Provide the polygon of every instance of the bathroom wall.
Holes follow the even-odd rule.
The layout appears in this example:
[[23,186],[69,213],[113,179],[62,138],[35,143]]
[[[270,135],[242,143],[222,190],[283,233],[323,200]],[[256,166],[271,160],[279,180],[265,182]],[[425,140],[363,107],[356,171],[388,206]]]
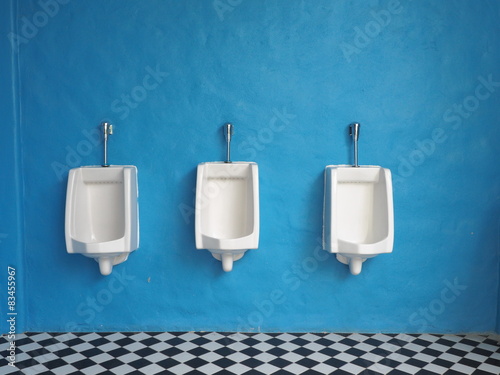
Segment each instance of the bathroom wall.
[[[20,116],[14,124],[10,147],[21,146],[22,160],[11,150],[2,161],[7,166],[13,159],[22,178],[24,216],[24,230],[11,236],[24,238],[24,245],[10,248],[13,259],[24,262],[25,329],[30,331],[195,330],[245,331],[480,332],[498,330],[499,238],[499,174],[500,56],[500,4],[496,1],[317,1],[229,0],[201,1],[35,0],[16,3],[17,39],[11,39],[19,51],[19,71],[13,74],[19,81]],[[101,163],[103,150],[96,129],[103,119],[116,125],[108,147],[111,164],[135,164],[139,169],[141,248],[107,277],[101,276],[94,260],[66,253],[64,238],[64,206],[68,168]],[[355,277],[331,255],[321,250],[323,175],[325,165],[352,163],[347,125],[354,120],[362,124],[359,148],[359,163],[381,165],[392,170],[394,183],[395,231],[394,253],[367,260],[360,275]],[[221,126],[229,120],[235,125],[232,159],[254,161],[260,165],[261,233],[259,249],[248,252],[227,274],[207,250],[194,249],[194,196],[196,164],[225,157]],[[23,213],[14,191],[5,203],[13,222]]]
[[[25,287],[23,280],[24,270],[22,244],[23,240],[22,219],[22,188],[19,116],[19,107],[17,97],[17,83],[14,72],[17,68],[17,54],[13,51],[7,38],[3,37],[0,40],[0,94],[0,160],[2,164],[0,182],[0,300],[2,315],[0,322],[0,332],[24,332],[24,304],[23,291]],[[9,2],[4,2],[0,14],[0,34],[5,37],[12,29],[12,17],[16,4]]]

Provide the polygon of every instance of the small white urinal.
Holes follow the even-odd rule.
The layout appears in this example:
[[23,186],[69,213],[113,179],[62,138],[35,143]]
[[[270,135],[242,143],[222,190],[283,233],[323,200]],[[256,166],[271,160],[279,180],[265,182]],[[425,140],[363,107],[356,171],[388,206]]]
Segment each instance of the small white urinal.
[[112,272],[113,266],[125,261],[130,253],[139,247],[139,238],[137,170],[136,166],[88,166],[69,170],[66,204],[65,229],[67,253],[78,253],[96,260],[99,264],[101,274],[108,275]]
[[325,168],[323,234],[323,249],[335,254],[340,263],[348,264],[351,274],[358,275],[361,271],[363,262],[379,254],[392,252],[394,239],[393,196],[391,174],[390,170],[379,166],[357,166],[357,148],[356,146],[355,167],[348,165],[330,165]]
[[107,148],[108,136],[113,134],[113,126],[107,122],[103,122],[101,126],[104,134],[104,163],[100,166],[88,166],[70,169],[68,179],[65,215],[65,240],[68,253],[78,253],[94,259],[98,262],[101,275],[109,275],[112,271],[113,266],[123,262],[128,259],[128,255],[139,247],[138,187],[137,178],[137,167],[129,165],[109,165],[107,161]]
[[226,124],[225,129],[228,142],[228,156],[226,162],[212,162],[200,163],[197,168],[195,227],[196,249],[208,249],[214,257],[222,262],[223,271],[230,272],[233,267],[233,262],[240,259],[248,249],[257,249],[259,241],[259,196],[258,165],[253,162],[230,162],[229,153],[229,144],[232,133],[232,128],[231,124]]

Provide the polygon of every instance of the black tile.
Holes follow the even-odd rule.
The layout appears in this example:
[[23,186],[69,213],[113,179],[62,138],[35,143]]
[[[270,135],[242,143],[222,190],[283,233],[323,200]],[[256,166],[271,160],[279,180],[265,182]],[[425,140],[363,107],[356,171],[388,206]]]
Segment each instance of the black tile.
[[162,342],[161,341],[153,337],[151,337],[140,341],[141,344],[148,346],[152,346],[160,342]]
[[191,341],[192,343],[200,346],[210,342],[211,341],[203,337],[199,337]]
[[171,358],[168,358],[166,359],[156,363],[159,366],[165,369],[168,369],[178,365],[180,362],[177,361]]
[[309,358],[305,358],[298,360],[296,363],[309,369],[313,368],[314,367],[320,363],[320,362],[313,360]]
[[89,341],[89,345],[90,344],[94,346],[99,346],[104,345],[110,342],[110,341],[104,338],[99,338],[97,339],[96,339]]
[[426,362],[412,358],[411,358],[404,363],[414,366],[418,368],[422,368],[426,366],[427,364],[427,362]]
[[263,364],[263,362],[253,358],[249,358],[239,363],[246,366],[252,368],[252,369],[257,367]]
[[172,348],[168,348],[161,351],[161,353],[167,356],[171,357],[176,355],[182,353],[182,350],[179,349],[175,347],[170,347]]
[[147,366],[151,364],[152,363],[142,358],[128,363],[128,365],[137,369],[139,369]]
[[49,369],[53,369],[67,365],[67,363],[61,359],[59,358],[49,361],[43,363],[43,365]]
[[101,366],[107,369],[110,369],[118,367],[125,364],[117,359],[113,358],[113,359],[100,363]]
[[115,358],[117,358],[130,353],[130,351],[125,349],[121,347],[112,350],[106,353]]
[[227,347],[222,347],[220,348],[215,350],[214,352],[222,356],[228,356],[234,353],[236,353],[236,351]]
[[89,358],[96,356],[100,354],[105,353],[103,351],[97,348],[92,348],[85,350],[81,352],[80,353],[86,357]]
[[177,337],[170,339],[165,342],[168,344],[174,346],[179,345],[186,342],[186,341],[181,339]]
[[337,368],[337,369],[345,365],[347,362],[334,358],[329,358],[328,360],[324,361],[324,363],[330,366]]
[[314,353],[313,351],[303,347],[300,347],[296,349],[292,352],[302,356],[306,357]]
[[197,357],[198,358],[194,358],[184,363],[184,364],[193,368],[196,368],[201,367],[209,362]]
[[136,351],[135,350],[135,355],[136,354],[141,357],[146,357],[155,353],[156,353],[156,351],[148,347],[147,347],[140,349]]
[[201,347],[195,347],[187,352],[193,355],[198,357],[204,354],[209,352],[210,351],[206,349]]
[[293,363],[293,362],[288,361],[281,358],[276,358],[268,363],[281,369],[282,369],[287,366]]
[[226,358],[221,358],[217,360],[212,362],[214,364],[220,367],[225,369],[225,368],[229,367],[234,364],[235,364],[235,362]]
[[78,369],[83,369],[89,367],[90,367],[96,364],[95,362],[87,358],[78,361],[71,364],[72,366]]
[[330,348],[324,348],[319,351],[319,353],[332,357],[341,353],[340,351]]
[[277,357],[280,357],[288,353],[286,350],[276,347],[273,347],[265,352],[273,355]]
[[257,356],[259,354],[263,352],[259,350],[251,347],[241,350],[240,352],[248,356],[253,357]]
[[345,352],[349,354],[354,356],[359,357],[365,354],[366,354],[366,352],[358,349],[356,348],[352,348],[352,347],[345,351]]

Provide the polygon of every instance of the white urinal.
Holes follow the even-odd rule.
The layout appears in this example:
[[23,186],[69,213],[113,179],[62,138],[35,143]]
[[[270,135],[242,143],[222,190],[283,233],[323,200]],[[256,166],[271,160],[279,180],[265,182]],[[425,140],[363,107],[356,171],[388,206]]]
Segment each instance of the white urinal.
[[139,247],[139,234],[137,168],[133,166],[122,166],[112,165],[107,167],[95,166],[90,166],[71,169],[69,173],[66,202],[65,227],[66,248],[68,253],[78,253],[96,260],[99,264],[101,274],[108,275],[112,272],[113,266],[125,261],[130,253]]
[[361,272],[363,262],[367,259],[383,253],[391,253],[393,249],[394,231],[393,196],[391,174],[390,170],[379,166],[357,166],[357,137],[358,131],[356,131],[355,144],[355,166],[347,165],[330,165],[325,168],[324,193],[323,242],[323,248],[329,252],[337,254],[337,259],[342,263],[349,265],[350,272],[355,276]]
[[[215,258],[221,261],[224,271],[228,272],[232,270],[233,262],[240,259],[248,249],[257,249],[259,241],[259,194],[258,167],[256,163],[250,162],[229,162],[229,144],[227,162],[216,162],[200,163],[197,168],[195,228],[196,249],[208,249]],[[226,128],[227,134],[232,135],[232,128]]]

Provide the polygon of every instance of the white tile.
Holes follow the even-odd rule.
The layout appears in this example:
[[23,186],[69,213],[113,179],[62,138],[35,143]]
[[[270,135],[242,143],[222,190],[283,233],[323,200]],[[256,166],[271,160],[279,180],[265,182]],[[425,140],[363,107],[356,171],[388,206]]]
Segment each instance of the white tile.
[[172,347],[173,346],[164,342],[158,342],[158,343],[151,345],[150,348],[156,351],[162,351],[164,350]]
[[254,369],[265,374],[272,374],[281,369],[268,363],[266,363],[264,364],[259,366]]
[[86,357],[79,353],[75,353],[67,356],[64,356],[64,361],[70,364],[73,363],[77,362],[86,358]]
[[493,374],[500,374],[500,363],[499,361],[498,366],[494,366],[490,364],[484,363],[483,363],[477,367],[479,368],[477,369],[492,373]]
[[252,369],[248,367],[239,363],[228,367],[226,370],[238,375],[250,370]]
[[81,372],[82,373],[86,375],[94,375],[99,374],[103,372],[107,371],[105,368],[99,365],[95,365],[87,368],[84,368],[80,370]]
[[193,370],[193,368],[182,363],[183,364],[180,364],[168,369],[171,372],[177,375],[182,375],[188,372]]
[[293,363],[283,368],[283,370],[290,372],[294,374],[301,374],[308,370],[307,368],[296,363]]
[[65,375],[79,370],[73,366],[68,364],[64,366],[52,369],[51,372],[52,374],[57,375]]
[[225,356],[230,360],[236,362],[241,362],[251,357],[249,357],[249,356],[239,352],[238,352]]
[[168,358],[167,356],[161,353],[154,353],[150,355],[149,355],[144,358],[145,359],[150,362],[155,363],[159,362]]
[[183,363],[188,361],[194,358],[196,358],[195,356],[191,354],[186,352],[183,352],[176,355],[172,356],[172,359],[176,360],[178,362]]
[[295,350],[300,347],[299,346],[295,344],[288,342],[286,342],[278,346],[279,348],[287,351],[291,351]]
[[164,370],[164,368],[156,364],[151,364],[139,370],[145,374],[152,375],[165,371]]
[[434,372],[438,374],[445,374],[448,369],[444,367],[436,365],[437,364],[428,363],[427,365],[423,367],[423,369],[429,371]]
[[312,342],[305,345],[303,346],[307,349],[317,352],[323,349],[324,349],[324,345],[317,344],[317,343]]
[[223,358],[224,357],[214,352],[208,352],[199,356],[198,358],[202,359],[208,362],[213,362],[221,358]]
[[[271,361],[277,358],[277,357],[271,354],[267,353],[260,353],[252,358],[266,363]],[[283,355],[282,358],[285,358]],[[286,354],[290,354],[292,353],[288,353]]]
[[176,348],[183,351],[188,351],[198,347],[199,346],[191,342],[183,342],[183,343],[176,345]]
[[404,363],[400,365],[395,369],[408,373],[409,374],[414,374],[421,370],[420,368]]
[[334,358],[341,360],[345,362],[351,362],[357,358],[357,357],[354,356],[347,353],[340,353],[336,355],[335,354]]
[[108,352],[116,349],[121,347],[119,345],[113,342],[108,342],[110,343],[107,343],[98,347],[101,350],[105,352]]
[[286,333],[281,333],[283,334],[279,334],[276,338],[277,338],[283,341],[287,341],[288,342],[293,340],[296,339],[296,336]]
[[124,363],[128,363],[132,362],[141,358],[141,357],[134,353],[128,353],[116,358],[120,361]]
[[464,365],[459,363],[455,363],[451,368],[453,370],[460,372],[464,374],[472,374],[475,370],[475,369]]
[[388,374],[389,372],[394,370],[393,368],[386,366],[380,363],[375,363],[367,368],[369,374],[371,370],[372,371],[382,374]]
[[[35,366],[23,369],[23,375],[34,375],[49,371],[49,369],[48,368],[44,366],[39,364],[40,365],[35,365]],[[17,367],[16,369],[15,367],[16,371],[18,371]]]
[[337,369],[324,363],[320,363],[312,368],[311,370],[313,370],[323,374],[334,374],[334,371]]
[[97,355],[96,355],[91,358],[92,360],[93,361],[99,364],[113,359],[114,357],[106,353],[102,353]]
[[348,372],[352,374],[358,374],[365,370],[364,368],[357,365],[351,363],[347,363],[347,364],[339,368],[342,370]]
[[128,374],[136,370],[135,368],[127,364],[124,364],[120,366],[112,369],[113,374],[118,375],[123,375]]
[[146,347],[146,346],[141,343],[137,342],[132,342],[134,343],[129,344],[123,347],[127,350],[133,352],[137,351]]
[[208,363],[196,369],[200,372],[207,375],[211,375],[224,369],[212,363]]
[[327,360],[331,357],[318,352],[316,352],[307,356],[307,358],[318,362],[323,362]]

